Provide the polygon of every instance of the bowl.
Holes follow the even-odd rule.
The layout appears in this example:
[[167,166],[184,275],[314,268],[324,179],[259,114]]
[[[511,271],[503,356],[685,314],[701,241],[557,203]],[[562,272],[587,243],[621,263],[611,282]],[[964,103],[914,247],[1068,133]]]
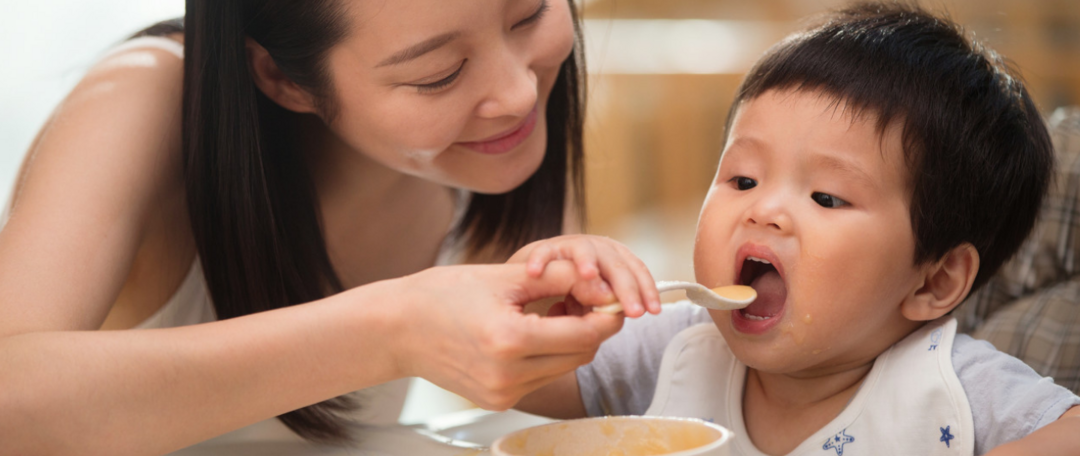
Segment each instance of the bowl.
[[728,444],[732,436],[730,431],[715,424],[696,419],[684,418],[634,416],[622,416],[571,420],[532,427],[508,434],[495,441],[491,448],[492,456],[712,456],[729,456]]

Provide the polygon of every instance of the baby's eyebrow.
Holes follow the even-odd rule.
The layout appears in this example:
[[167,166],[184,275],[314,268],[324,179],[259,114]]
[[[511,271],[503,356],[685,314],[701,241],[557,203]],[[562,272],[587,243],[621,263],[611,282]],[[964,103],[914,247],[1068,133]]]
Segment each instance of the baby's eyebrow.
[[833,170],[847,175],[854,179],[863,181],[867,184],[873,187],[877,187],[877,182],[869,173],[855,162],[831,155],[816,153],[811,155],[810,162],[812,166]]

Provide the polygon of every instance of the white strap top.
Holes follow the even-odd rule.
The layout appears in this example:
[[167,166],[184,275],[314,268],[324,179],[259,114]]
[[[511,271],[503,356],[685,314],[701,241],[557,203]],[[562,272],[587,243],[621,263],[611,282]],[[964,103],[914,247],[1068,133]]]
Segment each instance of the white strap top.
[[[169,301],[150,317],[138,325],[135,329],[173,327],[203,323],[216,320],[216,314],[203,275],[200,263],[197,257],[187,276]],[[408,377],[382,384],[352,393],[361,407],[349,417],[357,423],[373,425],[389,425],[397,423],[403,409],[410,382]],[[277,419],[271,418],[217,437],[196,445],[215,445],[240,442],[278,442],[301,441],[302,439]],[[447,235],[440,249],[436,261],[437,266],[453,264],[460,258],[462,250],[454,239]],[[457,190],[455,212],[450,228],[456,227],[468,205],[470,192]]]
[[143,49],[150,48],[164,50],[175,55],[182,60],[184,56],[184,49],[182,44],[172,39],[156,36],[145,36],[131,39],[109,50],[102,58],[108,57],[123,52],[134,49]]
[[[879,355],[856,394],[838,416],[796,447],[788,456],[913,455],[972,455],[974,451],[974,428],[970,404],[952,365],[951,356],[957,321],[949,316],[929,323]],[[731,451],[733,455],[764,456],[748,437],[742,411],[742,403],[747,367],[735,358],[717,328],[710,323],[693,326],[679,333],[667,347],[662,361],[656,392],[646,415],[694,417],[714,422],[733,431],[735,435]]]

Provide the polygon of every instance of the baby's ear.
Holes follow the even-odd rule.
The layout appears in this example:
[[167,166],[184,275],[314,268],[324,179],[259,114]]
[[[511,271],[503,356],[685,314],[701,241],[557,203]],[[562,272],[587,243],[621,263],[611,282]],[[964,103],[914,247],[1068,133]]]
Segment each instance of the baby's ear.
[[979,255],[975,247],[968,242],[954,248],[940,260],[927,266],[924,270],[923,284],[904,300],[901,310],[902,316],[913,321],[927,321],[936,319],[946,314],[962,302],[969,292],[979,269]]

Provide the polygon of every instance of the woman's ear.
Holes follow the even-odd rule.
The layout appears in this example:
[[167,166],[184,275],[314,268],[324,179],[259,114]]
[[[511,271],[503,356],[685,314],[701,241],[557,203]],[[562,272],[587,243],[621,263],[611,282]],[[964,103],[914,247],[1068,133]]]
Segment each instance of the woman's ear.
[[901,304],[901,311],[904,317],[913,321],[927,321],[936,319],[946,314],[962,302],[968,295],[979,269],[979,255],[974,246],[969,243],[964,243],[950,250],[941,260],[926,267],[922,285]]
[[270,99],[284,108],[299,113],[316,113],[315,104],[312,96],[286,76],[278,67],[266,49],[249,37],[246,41],[249,68],[256,86]]

